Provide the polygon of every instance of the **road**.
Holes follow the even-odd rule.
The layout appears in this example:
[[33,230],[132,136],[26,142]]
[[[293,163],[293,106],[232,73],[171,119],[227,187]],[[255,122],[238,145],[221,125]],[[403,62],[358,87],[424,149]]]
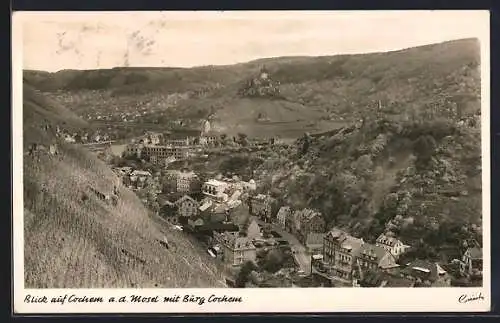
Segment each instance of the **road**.
[[[277,224],[270,223],[272,230],[277,232],[281,237],[289,242],[291,249],[294,253],[294,257],[301,269],[305,274],[309,275],[311,272],[311,255],[307,251],[305,246],[301,244],[299,240],[295,236],[288,232],[287,232]],[[269,224],[261,220],[257,220],[257,223],[262,226]]]

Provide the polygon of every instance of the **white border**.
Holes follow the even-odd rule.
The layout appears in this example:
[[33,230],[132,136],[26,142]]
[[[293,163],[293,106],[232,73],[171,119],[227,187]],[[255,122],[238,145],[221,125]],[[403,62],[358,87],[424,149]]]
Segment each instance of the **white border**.
[[[14,305],[14,313],[139,313],[194,313],[217,312],[235,313],[242,312],[436,312],[454,311],[459,312],[472,312],[489,311],[491,302],[490,237],[490,99],[489,11],[482,11],[485,23],[479,36],[481,44],[482,106],[482,140],[483,212],[484,288],[389,288],[385,289],[349,288],[265,289],[88,289],[47,289],[29,290],[24,288],[23,216],[22,119],[22,18],[39,13],[26,12],[13,14],[13,66],[12,70],[13,82],[13,191]],[[157,296],[191,295],[202,296],[208,299],[209,295],[242,297],[243,303],[206,303],[200,306],[196,303],[145,303],[141,304],[121,303],[84,303],[76,304],[67,302],[63,305],[57,304],[28,304],[23,301],[26,294],[51,297],[77,295],[100,296],[105,298],[127,296],[137,294],[144,296]],[[458,298],[464,294],[472,296],[480,293],[485,300],[464,304],[458,303]],[[70,12],[45,12],[44,15],[66,15]],[[261,13],[263,17],[276,17],[277,12]],[[236,17],[246,13],[231,13]],[[177,13],[180,19],[185,13]],[[288,11],[284,16],[292,14]]]

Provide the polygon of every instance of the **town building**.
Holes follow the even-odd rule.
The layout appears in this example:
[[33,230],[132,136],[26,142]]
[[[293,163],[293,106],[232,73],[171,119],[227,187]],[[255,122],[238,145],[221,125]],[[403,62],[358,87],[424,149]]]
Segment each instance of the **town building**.
[[294,233],[301,242],[305,243],[307,236],[311,233],[325,233],[325,222],[321,214],[317,211],[306,208],[299,211],[294,212],[294,219],[296,222],[295,231]]
[[202,192],[205,196],[216,199],[224,199],[224,196],[227,200],[228,196],[225,193],[229,186],[228,183],[221,181],[213,179],[211,179],[203,184],[202,187]]
[[198,214],[200,206],[198,202],[189,196],[185,195],[174,203],[177,209],[178,215],[178,219],[177,223],[186,224],[188,221],[188,219],[195,219]]
[[215,145],[218,141],[219,136],[215,134],[202,134],[199,138],[200,145],[207,146],[211,146]]
[[406,245],[400,240],[387,233],[383,233],[377,238],[376,242],[376,246],[382,247],[383,248],[389,252],[397,259],[411,248],[411,246],[407,245]]
[[246,229],[246,235],[252,242],[254,239],[258,239],[262,238],[262,234],[261,229],[256,220],[255,219],[251,219],[249,222],[248,226]]
[[312,232],[307,235],[305,245],[307,249],[307,250],[310,254],[317,255],[321,255],[323,252],[323,241],[325,234],[323,233]]
[[248,237],[241,236],[239,233],[233,232],[226,232],[221,234],[214,233],[214,240],[218,241],[222,247],[223,253],[223,259],[224,263],[230,266],[240,266],[247,261],[256,261],[256,248]]
[[292,213],[292,211],[290,207],[288,206],[284,206],[280,208],[277,214],[277,222],[284,230],[286,227],[286,223],[291,219],[289,219]]
[[159,195],[157,198],[158,205],[159,203],[160,210],[159,214],[164,218],[169,221],[173,223],[177,223],[178,221],[178,213],[177,208],[172,199]]
[[176,181],[177,191],[180,192],[189,192],[193,191],[194,185],[196,180],[197,182],[198,178],[198,177],[193,171],[189,171],[185,169],[184,169],[179,172],[178,172]]
[[356,238],[341,230],[334,228],[324,236],[323,245],[323,260],[325,267],[330,275],[334,276],[345,282],[351,282],[353,271],[355,268],[356,261],[359,254],[364,243],[363,239]]
[[143,145],[141,144],[130,144],[126,146],[125,153],[128,156],[134,156],[138,158],[141,158],[142,156]]
[[133,187],[138,188],[144,188],[146,185],[148,180],[152,178],[152,174],[150,172],[146,171],[139,170],[135,170],[130,173],[128,181],[125,181]]
[[461,264],[460,265],[460,270],[461,274],[468,277],[473,276],[478,276],[476,277],[482,276],[483,258],[482,248],[476,247],[468,248],[463,255]]
[[148,144],[143,147],[141,154],[149,158],[153,157],[154,163],[160,163],[169,157],[173,157],[177,160],[184,160],[189,158],[192,152],[190,147],[161,146],[157,145],[152,145]]
[[366,243],[361,246],[359,254],[357,256],[357,264],[361,272],[362,277],[362,272],[370,270],[389,270],[394,268],[398,266],[395,258],[390,252],[383,248],[369,243]]
[[160,145],[163,139],[163,134],[159,133],[151,132],[147,132],[143,139],[144,140],[145,138],[145,141],[152,145]]

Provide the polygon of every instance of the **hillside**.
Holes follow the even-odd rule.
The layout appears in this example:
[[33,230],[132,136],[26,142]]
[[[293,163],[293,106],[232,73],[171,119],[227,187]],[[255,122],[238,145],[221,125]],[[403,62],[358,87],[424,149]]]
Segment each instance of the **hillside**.
[[[145,108],[153,114],[144,118],[151,120],[185,119],[193,121],[205,118],[212,112],[213,125],[230,134],[244,132],[249,135],[270,134],[288,137],[299,137],[304,131],[317,132],[339,127],[359,118],[369,109],[375,108],[379,103],[388,108],[388,113],[397,114],[447,100],[469,107],[479,94],[478,90],[469,91],[477,78],[476,71],[479,64],[479,45],[477,39],[463,39],[391,52],[356,55],[345,55],[314,57],[277,57],[228,66],[210,66],[191,68],[118,68],[106,70],[46,72],[26,71],[25,77],[55,98],[64,101],[69,96],[76,113],[82,115],[106,98],[106,107],[117,110]],[[279,95],[273,98],[265,97],[246,97],[239,94],[240,89],[250,79],[256,77],[264,65],[271,79],[279,85]],[[163,103],[173,94],[184,96],[168,106]],[[264,114],[265,123],[257,117]]]
[[[114,185],[121,183],[107,166],[77,146],[58,142],[53,132],[56,125],[63,123],[69,128],[86,125],[70,112],[46,99],[27,85],[24,91],[24,143],[26,148],[35,143],[47,146],[58,143],[58,154],[53,155],[42,149],[32,155],[25,154],[23,167],[24,175],[24,187],[25,287],[30,288],[63,288],[200,287],[224,287],[223,275],[211,258],[185,235],[162,225],[151,216],[134,193],[123,187],[118,186],[118,199],[116,205],[101,199],[94,191],[110,195]],[[160,242],[166,239],[169,245],[168,249]]]
[[283,198],[283,203],[298,209],[309,207],[321,211],[329,227],[338,226],[372,243],[382,232],[391,231],[415,247],[420,257],[450,260],[462,254],[463,242],[469,239],[482,240],[481,131],[479,101],[473,110],[458,112],[456,105],[451,111],[444,105],[437,111],[422,108],[419,114],[403,115],[396,118],[380,113],[366,116],[364,121],[336,131],[317,135],[305,135],[288,148],[273,152],[263,162],[256,172],[269,188],[278,188]]

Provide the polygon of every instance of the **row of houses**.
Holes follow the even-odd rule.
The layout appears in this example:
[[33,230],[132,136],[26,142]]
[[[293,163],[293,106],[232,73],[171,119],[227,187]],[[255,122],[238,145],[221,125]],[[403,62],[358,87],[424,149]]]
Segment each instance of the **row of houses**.
[[288,206],[282,206],[279,210],[276,216],[276,221],[282,228],[296,236],[301,243],[309,245],[316,250],[320,240],[320,238],[326,229],[326,224],[322,215],[320,212],[307,208],[300,210],[292,210],[292,208]]
[[[356,287],[443,287],[450,286],[452,276],[438,263],[427,260],[417,259],[401,267],[397,262],[398,257],[410,249],[410,246],[404,244],[399,240],[385,234],[380,235],[374,244],[368,243],[341,230],[334,228],[324,235],[322,259],[320,266],[325,273],[338,280]],[[461,273],[467,276],[473,273],[482,271],[482,248],[474,247],[467,250],[464,254],[462,261]]]

